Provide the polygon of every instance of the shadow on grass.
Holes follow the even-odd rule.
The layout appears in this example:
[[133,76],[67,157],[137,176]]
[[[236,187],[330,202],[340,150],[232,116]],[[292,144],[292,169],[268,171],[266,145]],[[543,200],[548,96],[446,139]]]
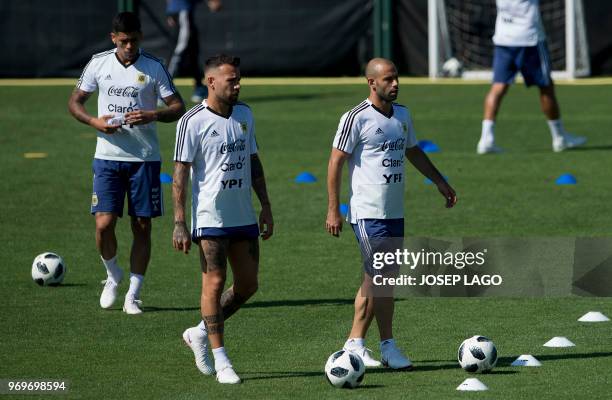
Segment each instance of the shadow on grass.
[[65,284],[61,283],[63,284],[53,286],[53,285],[50,286],[56,288],[69,287],[78,287],[89,286],[85,283],[67,283]]
[[[612,352],[594,352],[592,353],[577,353],[555,354],[545,354],[540,355],[534,354],[534,357],[541,361],[554,361],[558,360],[579,359],[599,358],[606,357],[612,357]],[[500,357],[498,361],[498,366],[510,366],[510,364],[516,360],[516,357]]]
[[603,150],[612,150],[612,145],[608,145],[590,146],[586,145],[588,146],[582,146],[574,148],[568,150],[572,152],[577,151],[584,151]]
[[[329,306],[352,305],[355,303],[353,298],[345,299],[336,298],[334,299],[315,299],[293,300],[284,300],[258,301],[250,302],[242,306],[243,309],[252,308],[286,307],[315,306]],[[175,311],[192,311],[199,310],[199,307],[167,307],[145,306],[143,311],[152,312]],[[398,302],[405,301],[405,299],[397,299],[394,301]]]

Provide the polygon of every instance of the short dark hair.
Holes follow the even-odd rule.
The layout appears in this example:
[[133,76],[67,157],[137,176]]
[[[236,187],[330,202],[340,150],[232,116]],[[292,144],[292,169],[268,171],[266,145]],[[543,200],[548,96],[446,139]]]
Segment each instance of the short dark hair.
[[121,12],[114,17],[112,24],[112,31],[115,33],[124,32],[122,33],[137,32],[141,32],[141,24],[139,18],[136,13],[130,12]]
[[205,73],[211,69],[216,68],[222,65],[228,64],[236,67],[240,67],[240,58],[238,57],[228,55],[224,54],[220,54],[211,57],[206,60],[204,68]]

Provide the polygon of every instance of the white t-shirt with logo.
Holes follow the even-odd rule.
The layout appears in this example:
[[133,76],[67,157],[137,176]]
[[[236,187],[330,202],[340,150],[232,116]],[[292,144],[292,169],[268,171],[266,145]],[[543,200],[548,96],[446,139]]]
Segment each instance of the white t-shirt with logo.
[[[164,98],[176,93],[171,77],[162,63],[156,58],[146,53],[141,51],[136,62],[126,67],[118,60],[115,49],[94,55],[86,66],[77,84],[77,88],[91,93],[99,89],[98,98],[98,116],[109,115],[120,116],[128,112],[138,110],[155,110],[158,96]],[[160,161],[161,159],[155,121],[144,125],[124,125],[113,134],[97,133],[97,141],[95,158],[108,160],[125,161]]]
[[233,107],[230,116],[226,118],[216,113],[203,102],[193,108],[180,118],[177,127],[174,160],[192,163],[191,171],[192,189],[192,230],[211,227],[231,227],[255,224],[257,221],[251,198],[251,169],[250,156],[257,153],[253,115],[250,109],[246,104],[240,102]]
[[349,190],[350,203],[347,219],[350,223],[356,223],[358,219],[388,219],[403,218],[404,212],[405,150],[416,145],[417,143],[409,110],[404,106],[393,104],[391,116],[386,116],[378,109],[367,99],[342,116],[333,143],[333,147],[344,152],[351,154],[348,160]]
[[541,41],[545,40],[544,30],[541,21],[539,6],[539,0],[496,0],[497,14],[495,28],[495,33],[493,37],[494,44],[499,46],[520,47],[536,46]]

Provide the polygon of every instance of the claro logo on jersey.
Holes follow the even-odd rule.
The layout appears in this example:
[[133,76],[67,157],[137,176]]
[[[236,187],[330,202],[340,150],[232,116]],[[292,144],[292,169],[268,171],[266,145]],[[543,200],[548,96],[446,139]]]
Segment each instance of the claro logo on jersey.
[[224,154],[236,152],[241,152],[246,150],[246,141],[243,139],[239,139],[233,142],[225,142],[221,145],[220,150],[220,154]]
[[399,151],[404,150],[405,146],[405,139],[403,138],[398,138],[398,139],[390,141],[385,139],[384,143],[380,146],[380,151]]
[[126,114],[124,113],[135,111],[139,109],[136,101],[132,102],[131,100],[129,106],[125,106],[114,104],[108,104],[107,108],[109,112],[114,113],[119,113]]
[[108,90],[108,92],[107,92],[109,96],[128,97],[134,98],[138,97],[139,92],[139,88],[132,86],[123,87],[119,87],[111,86]]

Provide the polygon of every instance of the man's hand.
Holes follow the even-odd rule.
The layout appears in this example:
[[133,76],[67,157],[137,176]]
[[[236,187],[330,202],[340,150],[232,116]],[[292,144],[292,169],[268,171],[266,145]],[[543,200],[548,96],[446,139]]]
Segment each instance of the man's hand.
[[191,239],[185,222],[175,222],[175,225],[173,233],[173,246],[177,251],[181,251],[185,254],[188,254],[191,246]]
[[125,114],[125,120],[126,124],[133,125],[141,125],[149,123],[157,120],[157,115],[156,111],[150,110],[138,110],[130,112]]
[[274,225],[272,213],[271,208],[268,204],[262,207],[259,218],[259,227],[261,234],[262,240],[266,240],[270,238],[273,234]]
[[107,134],[111,134],[115,133],[117,129],[121,128],[121,125],[108,125],[108,120],[114,117],[112,115],[104,115],[98,118],[93,118],[89,121],[89,125],[90,125],[99,131]]
[[457,203],[457,199],[456,194],[454,190],[447,182],[443,181],[444,182],[441,182],[437,185],[438,189],[443,196],[445,197],[446,201],[446,208],[451,208]]
[[210,11],[213,12],[213,13],[218,11],[222,8],[222,4],[221,0],[208,0],[207,4]]
[[343,223],[341,213],[337,210],[329,210],[327,215],[326,224],[326,230],[335,237],[339,237],[340,232],[342,231],[342,227]]

